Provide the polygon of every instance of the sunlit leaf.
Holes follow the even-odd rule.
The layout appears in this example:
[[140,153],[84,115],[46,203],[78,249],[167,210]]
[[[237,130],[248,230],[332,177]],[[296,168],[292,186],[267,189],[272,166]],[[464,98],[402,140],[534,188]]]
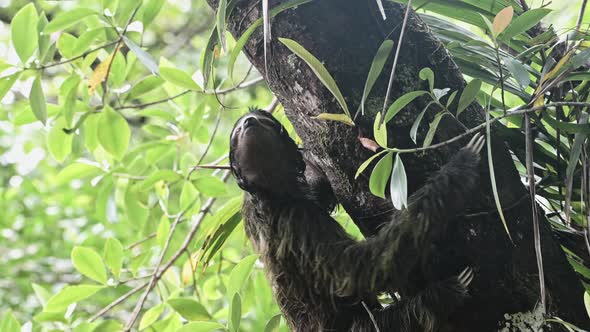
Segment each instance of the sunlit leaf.
[[258,257],[258,255],[251,255],[244,258],[234,267],[229,276],[228,289],[227,293],[231,296],[235,293],[239,293],[241,288],[242,288],[251,272]]
[[472,79],[467,85],[463,91],[459,100],[458,108],[457,109],[456,116],[459,116],[476,98],[481,89],[482,83],[481,79]]
[[546,8],[535,8],[526,11],[519,16],[513,19],[509,25],[499,37],[501,39],[507,41],[518,35],[527,31],[532,28],[542,20],[546,16],[552,11]]
[[326,113],[322,113],[315,117],[316,118],[322,120],[339,122],[350,126],[354,126],[355,125],[352,119],[346,114],[340,114]]
[[125,155],[129,144],[131,134],[129,126],[126,119],[119,113],[109,107],[105,107],[98,120],[98,128],[97,134],[98,140],[103,148],[117,158],[120,159]]
[[207,320],[211,319],[211,316],[203,305],[191,298],[175,298],[167,300],[167,303],[177,312],[184,318],[191,321]]
[[426,91],[420,90],[418,91],[413,91],[405,94],[396,99],[394,103],[389,107],[385,116],[384,123],[387,123],[401,111],[406,106],[417,98],[423,95],[429,93]]
[[76,8],[67,12],[63,12],[53,19],[45,26],[44,33],[46,34],[50,34],[57,31],[65,29],[75,24],[82,19],[91,15],[95,15],[97,13],[91,9],[85,8]]
[[129,48],[137,57],[144,66],[154,75],[159,75],[159,70],[158,65],[155,59],[148,53],[141,48],[141,47],[125,36],[123,36],[123,40]]
[[381,124],[381,112],[379,112],[376,116],[374,122],[373,130],[375,139],[378,144],[382,147],[386,148],[388,143],[387,136],[387,127],[385,123]]
[[201,87],[192,79],[190,75],[183,71],[176,68],[164,67],[160,67],[159,71],[162,78],[167,81],[173,84],[186,89],[191,90],[200,91]]
[[38,75],[34,81],[31,90],[29,100],[30,98],[30,103],[33,113],[38,120],[45,125],[47,118],[47,107],[45,97],[42,86],[41,79]]
[[93,95],[99,85],[104,81],[107,76],[113,60],[114,56],[117,52],[116,48],[110,55],[99,64],[93,72],[89,80],[88,87],[88,94]]
[[176,331],[177,332],[211,332],[220,330],[224,330],[226,328],[223,325],[215,322],[200,321],[198,322],[191,322],[183,326],[183,327]]
[[267,323],[265,327],[264,332],[277,332],[279,328],[282,316],[283,315],[279,314],[274,316],[267,322]]
[[14,316],[11,310],[8,310],[4,315],[0,321],[0,331],[5,332],[21,332],[21,326]]
[[71,253],[71,258],[74,266],[79,272],[87,277],[96,281],[100,283],[105,284],[107,280],[107,276],[103,262],[100,256],[97,252],[90,248],[82,247],[74,247]]
[[66,134],[63,129],[67,127],[64,117],[59,117],[54,123],[47,136],[47,142],[48,148],[52,156],[59,162],[63,162],[67,156],[71,153],[72,147],[73,135]]
[[238,332],[239,330],[240,323],[241,319],[241,298],[238,292],[233,295],[232,301],[229,312],[229,323],[228,325],[230,332]]
[[20,9],[13,17],[11,23],[11,40],[18,55],[22,62],[26,63],[38,47],[38,33],[37,29],[38,17],[37,12],[33,3],[29,3]]
[[140,321],[139,326],[139,331],[141,331],[149,327],[158,320],[158,319],[164,310],[166,308],[164,304],[160,304],[155,306],[146,311],[143,315]]
[[104,251],[104,257],[106,266],[108,267],[115,277],[119,278],[123,262],[124,249],[121,243],[117,239],[113,238],[108,238],[105,244]]
[[92,296],[103,288],[103,286],[91,285],[79,285],[75,286],[66,286],[59,292],[51,298],[48,301],[45,307],[45,310],[50,311],[58,311],[65,310],[70,304],[78,302]]
[[443,112],[438,113],[430,124],[429,130],[427,134],[423,143],[423,147],[427,147],[430,146],[434,138],[434,136],[437,130],[441,120],[444,116],[448,114],[446,111],[441,111]]

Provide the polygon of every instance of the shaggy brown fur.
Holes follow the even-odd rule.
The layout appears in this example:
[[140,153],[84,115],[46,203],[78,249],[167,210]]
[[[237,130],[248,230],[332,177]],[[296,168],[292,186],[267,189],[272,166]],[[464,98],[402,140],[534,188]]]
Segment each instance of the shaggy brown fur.
[[[463,203],[474,188],[478,174],[476,169],[483,140],[477,136],[446,165],[420,190],[409,198],[409,207],[393,216],[403,222],[387,223],[377,235],[360,242],[351,239],[329,213],[331,199],[326,199],[325,181],[316,178],[306,179],[305,173],[306,163],[301,153],[279,122],[266,112],[254,111],[239,119],[232,132],[230,146],[230,163],[239,185],[246,191],[243,208],[243,215],[247,234],[264,263],[278,303],[292,331],[375,331],[377,326],[380,331],[427,332],[434,331],[467,296],[467,287],[473,276],[470,268],[459,275],[436,283],[416,295],[383,308],[376,299],[380,293],[401,288],[406,284],[413,266],[422,262],[421,252],[427,242],[446,228],[446,218],[464,210]],[[319,172],[312,164],[313,171],[307,173],[308,177]]]

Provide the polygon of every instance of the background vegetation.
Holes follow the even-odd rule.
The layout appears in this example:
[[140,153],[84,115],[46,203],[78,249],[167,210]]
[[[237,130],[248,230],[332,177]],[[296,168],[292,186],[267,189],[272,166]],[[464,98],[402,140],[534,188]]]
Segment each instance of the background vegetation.
[[[270,288],[239,224],[240,191],[225,170],[201,168],[196,165],[227,165],[229,131],[235,120],[253,104],[273,111],[289,130],[293,131],[260,76],[241,54],[233,64],[239,48],[229,34],[220,33],[226,39],[225,52],[221,46],[213,47],[224,18],[199,0],[87,1],[14,1],[0,1],[0,150],[0,312],[0,331],[34,330],[117,331],[130,323],[139,302],[136,329],[155,331],[207,331],[220,329],[251,331],[282,329]],[[492,60],[490,68],[469,66],[469,54],[461,51],[478,45],[475,39],[491,43],[483,28],[465,19],[477,13],[470,7],[454,13],[432,7],[427,20],[457,58],[468,79],[480,78],[484,83],[480,101],[487,101],[499,73]],[[562,0],[548,5],[553,11],[543,18],[544,26],[554,24],[557,35],[564,40],[577,24],[580,4]],[[535,143],[543,148],[547,160],[568,161],[577,129],[565,132],[561,156],[552,148],[556,131]],[[519,106],[535,89],[517,74],[507,83],[506,104],[510,107]],[[548,211],[559,210],[554,219],[559,223],[566,194],[552,181],[539,194]],[[579,191],[573,194],[573,231],[580,232],[587,228],[585,220],[587,209]],[[359,234],[340,208],[335,215],[352,234]],[[581,274],[590,279],[590,272],[572,252],[570,260]],[[542,69],[533,63],[525,75],[534,81],[541,75]],[[442,23],[451,22],[465,29],[451,35]],[[531,9],[545,5],[540,1],[527,1]],[[544,159],[537,162],[545,167],[554,163]],[[559,173],[559,165],[547,173]],[[575,123],[574,118],[559,120]],[[496,12],[485,14],[492,19]]]

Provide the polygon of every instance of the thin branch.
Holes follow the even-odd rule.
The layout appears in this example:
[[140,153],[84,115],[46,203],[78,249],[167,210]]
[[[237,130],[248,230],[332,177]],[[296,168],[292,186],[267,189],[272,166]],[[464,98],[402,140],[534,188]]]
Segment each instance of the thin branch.
[[134,288],[117,299],[102,309],[89,319],[89,322],[92,322],[101,317],[113,308],[119,304],[123,302],[131,296],[140,291],[147,286],[149,282],[145,282],[145,283],[139,285]]
[[533,140],[529,113],[525,114],[525,141],[526,166],[532,210],[534,238],[534,244],[539,275],[540,293],[540,300],[543,312],[544,314],[546,307],[546,295],[545,280],[541,247],[541,242],[540,231],[536,199],[536,190],[533,159]]
[[[151,291],[164,274],[179,258],[186,250],[196,234],[202,222],[205,218],[214,203],[217,199],[212,197],[206,203],[196,218],[182,245],[164,266],[161,270],[157,271],[153,276],[142,298],[138,303],[124,330],[129,332],[134,324],[137,319],[145,300]],[[231,173],[227,170],[222,177],[222,181],[225,182]]]
[[69,63],[85,57],[93,53],[101,50],[102,49],[109,47],[118,43],[120,41],[117,40],[110,42],[98,47],[87,51],[77,56],[68,59],[37,67],[33,67],[28,69],[37,70],[42,70],[53,67]]
[[186,90],[173,96],[158,100],[141,104],[131,105],[126,105],[118,106],[114,108],[115,110],[130,109],[142,109],[151,106],[171,101],[192,92],[205,94],[210,95],[216,94],[219,95],[227,94],[234,91],[252,86],[258,84],[264,80],[263,76],[250,81],[242,83],[230,88],[219,90],[208,90],[204,91]]
[[576,30],[575,28],[576,34],[579,34],[585,13],[587,5],[588,0],[582,0],[582,3],[580,12],[576,26]]
[[403,22],[401,29],[397,47],[392,68],[385,98],[382,115],[384,115],[389,105],[389,101],[391,97],[391,93],[395,75],[396,68],[404,36],[408,18],[410,13],[411,9],[412,0],[409,0],[407,6]]
[[200,158],[197,162],[197,166],[193,167],[189,172],[187,175],[187,180],[191,178],[191,177],[194,172],[203,161],[204,160],[212,145],[216,134],[218,130],[221,118],[221,115],[225,107],[221,106],[220,106],[216,120],[216,122],[212,133],[210,136],[209,141],[203,153]]
[[[590,107],[590,102],[556,102],[527,109],[524,108],[525,106],[520,107],[508,112],[504,115],[491,119],[490,124],[494,123],[511,116],[522,115],[553,107],[565,106],[582,107]],[[464,133],[442,142],[425,147],[410,149],[403,149],[389,148],[386,150],[396,153],[413,153],[435,149],[443,147],[459,140],[487,127],[485,122],[468,130]]]

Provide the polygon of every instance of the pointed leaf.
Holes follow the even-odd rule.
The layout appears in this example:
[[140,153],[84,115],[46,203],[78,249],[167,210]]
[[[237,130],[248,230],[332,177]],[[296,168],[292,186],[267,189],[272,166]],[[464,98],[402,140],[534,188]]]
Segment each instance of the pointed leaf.
[[423,95],[428,93],[427,91],[420,90],[411,92],[405,94],[400,97],[388,108],[384,121],[385,125],[387,123],[405,107],[417,98]]
[[407,207],[408,194],[407,181],[407,177],[404,166],[399,154],[397,154],[395,160],[392,172],[390,186],[391,201],[392,201],[394,207],[398,210],[400,210]]
[[229,279],[227,286],[228,291],[227,292],[231,297],[235,293],[239,293],[241,289],[244,285],[253,268],[256,261],[259,255],[250,255],[241,260],[233,269],[230,274]]
[[224,51],[226,50],[225,32],[226,30],[226,16],[227,4],[227,0],[220,0],[218,4],[218,6],[216,16],[216,23],[218,35],[218,39]]
[[8,310],[0,321],[0,331],[5,332],[21,332],[21,326],[14,316],[11,310]]
[[380,112],[376,115],[373,128],[374,132],[374,136],[377,143],[382,147],[387,148],[388,141],[387,138],[387,127],[385,123],[381,124],[381,112]]
[[377,163],[370,177],[369,182],[369,187],[371,192],[378,197],[385,198],[385,189],[392,170],[393,158],[393,153],[389,152]]
[[36,118],[44,125],[46,124],[47,116],[47,107],[45,97],[42,86],[41,80],[39,76],[37,76],[33,83],[29,97],[30,103],[31,108]]
[[458,108],[457,109],[456,116],[459,116],[476,98],[481,89],[482,83],[481,79],[472,79],[467,85],[463,91],[459,100]]
[[17,73],[0,78],[0,101],[1,101],[11,88],[19,77],[21,73],[22,72],[17,72]]
[[18,11],[12,19],[11,24],[11,40],[18,55],[22,62],[22,63],[26,63],[27,61],[38,47],[38,33],[37,29],[38,17],[37,12],[33,3],[29,3]]
[[322,113],[315,117],[317,119],[329,121],[334,121],[342,123],[350,126],[354,126],[355,125],[352,119],[346,114],[345,114]]
[[492,33],[496,36],[497,36],[505,30],[511,22],[514,14],[514,10],[512,6],[508,6],[499,12],[496,16],[493,22],[493,28]]
[[82,19],[88,16],[97,14],[96,12],[90,9],[86,8],[77,8],[70,11],[61,13],[47,24],[44,29],[44,34],[50,34],[57,31],[65,29],[73,25]]
[[127,46],[137,57],[142,64],[154,75],[159,75],[159,68],[157,63],[155,59],[148,53],[141,48],[141,47],[125,36],[123,36],[123,40]]
[[410,132],[410,136],[412,140],[416,145],[417,143],[417,132],[424,116],[429,107],[436,103],[433,101],[431,102],[430,102],[418,116],[414,122],[411,128]]
[[392,51],[394,44],[393,40],[385,40],[378,49],[376,54],[372,62],[367,79],[366,80],[360,107],[363,115],[365,111],[364,109],[365,103],[374,85],[382,72],[385,65]]
[[238,332],[239,330],[240,323],[241,319],[241,298],[239,294],[240,293],[234,293],[233,297],[229,312],[230,315],[229,320],[229,328],[230,332]]
[[500,40],[508,41],[514,37],[522,33],[526,32],[537,24],[546,16],[553,10],[545,8],[536,8],[524,12],[523,14],[515,18],[509,26],[505,30],[500,36]]
[[351,118],[349,110],[343,95],[342,94],[335,81],[321,62],[301,45],[293,40],[285,38],[278,38],[282,43],[300,58],[306,62],[324,85],[334,96],[348,117]]
[[48,301],[45,307],[45,310],[51,312],[66,310],[70,304],[78,302],[87,298],[93,295],[102,289],[103,289],[103,286],[91,285],[78,285],[76,286],[66,286],[59,292],[51,298]]
[[140,322],[139,327],[139,331],[141,331],[149,327],[158,320],[158,319],[164,310],[166,308],[164,304],[160,304],[151,308],[144,313]]
[[361,165],[357,171],[355,175],[355,179],[357,179],[364,170],[377,158],[388,151],[384,150],[372,156],[364,162]]
[[87,277],[96,281],[100,283],[105,284],[107,280],[107,277],[103,262],[99,254],[91,248],[79,247],[74,247],[71,253],[71,258],[74,266],[79,272]]
[[525,66],[519,61],[513,58],[506,58],[504,62],[507,68],[518,83],[522,88],[527,88],[530,83],[530,77],[528,72]]
[[49,132],[47,136],[47,143],[49,151],[54,158],[60,163],[64,161],[67,156],[71,153],[72,147],[73,135],[66,134],[63,129],[67,127],[64,117],[60,117],[55,122]]
[[192,322],[185,325],[183,327],[176,331],[177,332],[211,332],[215,331],[224,330],[225,328],[226,327],[221,324],[216,322],[198,321],[200,322]]
[[166,67],[160,67],[159,69],[161,77],[167,81],[173,84],[178,86],[189,90],[200,91],[202,90],[200,86],[192,79],[190,75],[183,71],[176,68]]
[[117,159],[121,159],[126,153],[129,143],[131,134],[129,126],[126,119],[119,113],[109,107],[105,107],[98,120],[98,130],[97,134],[98,140],[103,148]]
[[118,278],[120,274],[122,266],[124,253],[124,249],[121,243],[117,239],[113,238],[108,238],[105,244],[104,251],[104,255],[106,266],[110,269],[114,276]]
[[184,318],[191,321],[207,320],[211,319],[211,316],[203,305],[194,300],[190,298],[176,298],[170,299],[167,302],[170,306]]
[[425,138],[423,145],[423,147],[427,147],[431,145],[432,142],[437,129],[443,116],[447,114],[447,112],[445,111],[441,111],[443,112],[438,113],[430,124],[429,130]]
[[265,327],[264,332],[278,332],[282,316],[283,315],[280,314],[276,315],[269,320]]
[[419,73],[419,78],[423,80],[427,80],[429,83],[429,87],[430,91],[433,91],[434,89],[434,73],[431,68],[425,67],[427,68],[423,68]]

